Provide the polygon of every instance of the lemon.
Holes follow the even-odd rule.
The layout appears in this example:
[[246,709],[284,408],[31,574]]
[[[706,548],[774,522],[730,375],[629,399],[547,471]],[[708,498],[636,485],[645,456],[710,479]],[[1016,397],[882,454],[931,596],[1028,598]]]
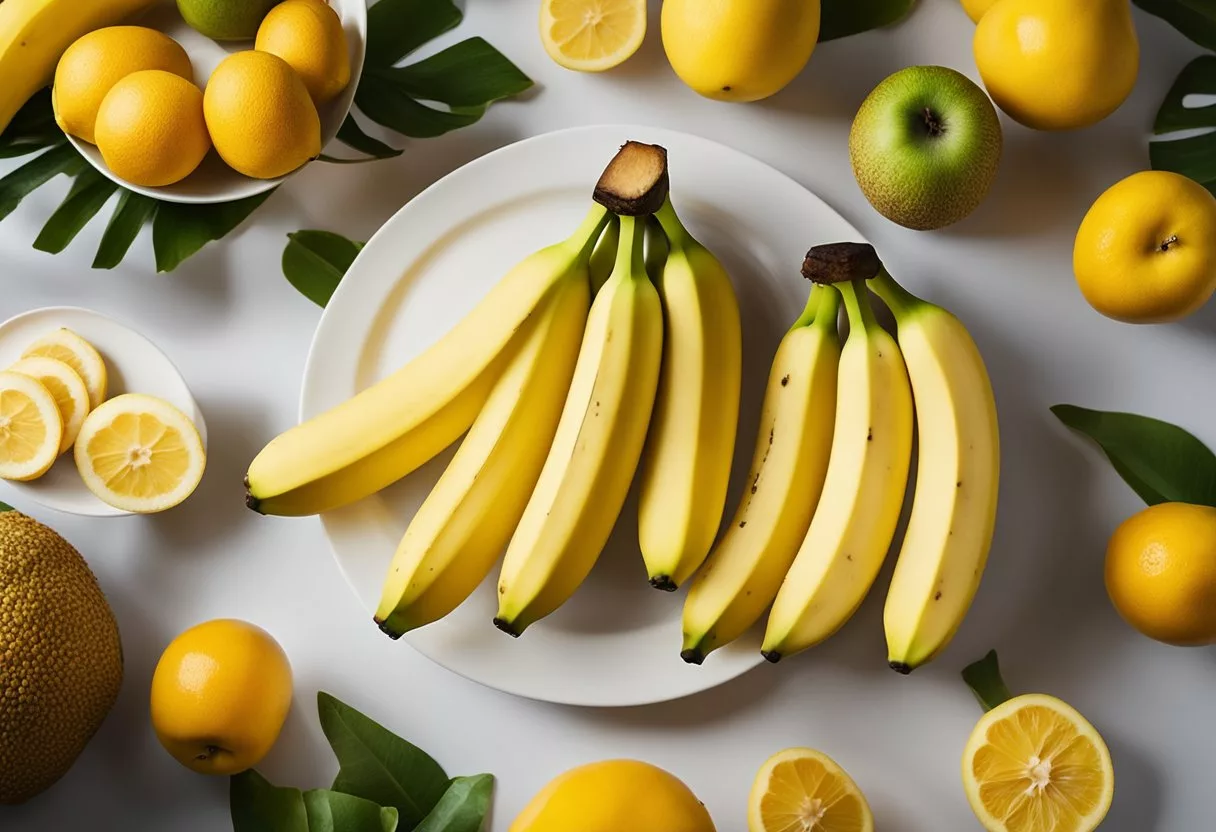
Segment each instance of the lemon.
[[974,23],[978,23],[990,8],[994,5],[997,0],[960,0],[965,11]]
[[198,87],[184,78],[162,70],[145,70],[128,75],[114,85],[104,98],[98,113],[95,132],[97,145],[107,165],[118,177],[139,186],[158,187],[169,185],[182,180],[196,169],[211,146],[203,116],[203,96]]
[[192,81],[193,71],[189,56],[178,43],[159,31],[140,26],[113,26],[90,32],[74,42],[62,56],[56,68],[52,93],[54,113],[57,123],[67,133],[90,143],[95,143],[94,128],[101,102],[109,91],[118,81],[136,71],[160,69]]
[[176,506],[193,493],[205,471],[205,453],[199,433],[188,417],[168,402],[147,395],[125,394],[111,399],[88,415],[82,427],[75,446],[75,460],[79,471],[89,489],[104,502],[122,510],[138,513],[159,512]]
[[848,774],[826,755],[809,748],[792,748],[775,754],[763,765],[754,782],[749,798],[748,821],[749,832],[792,832],[796,830],[813,830],[817,832],[874,832],[874,820],[866,798]]
[[101,355],[90,343],[69,328],[60,328],[34,342],[22,353],[22,358],[37,357],[51,358],[65,363],[77,373],[85,384],[88,391],[90,409],[98,407],[105,398],[108,384],[108,377],[105,363]]
[[246,40],[254,38],[261,21],[277,0],[177,0],[178,10],[187,24],[205,36],[217,41]]
[[276,55],[286,61],[300,76],[315,104],[320,105],[333,99],[350,83],[351,70],[347,42],[339,15],[322,0],[287,0],[271,10],[259,27],[255,44],[256,50]]
[[220,63],[209,80],[204,97],[206,123],[217,151],[227,164],[242,174],[259,179],[273,179],[292,172],[320,153],[321,139],[318,113],[300,76],[280,57],[259,50],[235,53]]
[[622,63],[634,54],[644,41],[647,25],[646,0],[543,0],[540,15],[541,40],[549,56],[559,65],[568,69],[586,72],[606,71]]
[[88,389],[78,373],[65,363],[56,359],[41,357],[24,358],[12,366],[10,370],[33,378],[43,385],[54,398],[62,420],[63,429],[59,452],[63,453],[73,445],[85,418],[91,409]]
[[33,480],[43,475],[53,464],[59,455],[63,426],[58,407],[53,396],[42,384],[26,375],[3,370],[0,374],[0,478],[19,481]]

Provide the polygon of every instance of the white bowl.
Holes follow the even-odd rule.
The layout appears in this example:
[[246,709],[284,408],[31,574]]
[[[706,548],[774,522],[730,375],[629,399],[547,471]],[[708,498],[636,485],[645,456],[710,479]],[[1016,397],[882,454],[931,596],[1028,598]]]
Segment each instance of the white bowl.
[[[95,146],[69,135],[68,140],[97,170],[124,188],[160,200],[181,203],[218,203],[238,200],[268,191],[299,170],[280,178],[265,180],[251,178],[232,170],[212,150],[196,170],[180,182],[164,187],[144,187],[125,181],[110,170]],[[223,59],[236,52],[252,49],[253,41],[216,42],[194,30],[182,19],[173,0],[166,0],[146,14],[130,22],[162,31],[180,43],[192,61],[196,83],[203,88],[214,69]],[[327,0],[341,18],[350,50],[351,81],[339,96],[319,109],[323,146],[333,139],[352,106],[364,59],[367,24],[366,0]]]

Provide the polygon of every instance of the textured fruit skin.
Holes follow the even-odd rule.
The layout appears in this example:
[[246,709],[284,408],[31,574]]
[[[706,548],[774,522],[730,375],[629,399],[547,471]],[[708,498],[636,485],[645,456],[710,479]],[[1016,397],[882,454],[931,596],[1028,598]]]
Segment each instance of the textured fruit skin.
[[189,81],[193,81],[193,70],[189,57],[179,43],[158,31],[140,26],[114,26],[92,32],[82,37],[70,46],[57,65],[52,94],[56,123],[66,132],[90,143],[95,143],[94,128],[101,102],[114,84],[131,73],[143,70],[159,69],[175,74]]
[[187,767],[202,774],[227,775],[238,773],[256,765],[269,751],[279,735],[292,701],[292,673],[288,659],[279,644],[262,629],[244,621],[221,619],[202,623],[183,632],[168,645],[157,665],[152,679],[150,703],[152,725],[161,743],[172,756]]
[[66,773],[112,708],[120,688],[124,671],[118,626],[97,581],[79,553],[53,530],[16,511],[0,512],[0,804],[21,803],[48,788]]
[[961,0],[962,6],[972,21],[978,24],[982,17],[989,11],[998,0]]
[[1000,0],[979,20],[973,42],[976,63],[985,86],[997,105],[1015,120],[1031,128],[1043,130],[1069,130],[1093,125],[1117,110],[1135,86],[1139,63],[1139,44],[1133,24],[1129,0]]
[[228,56],[214,71],[206,88],[203,104],[207,127],[219,156],[234,170],[256,179],[274,179],[292,172],[319,154],[321,149],[320,121],[316,108],[303,81],[285,60],[266,52],[246,51]]
[[279,0],[177,0],[177,6],[183,18],[191,27],[210,38],[221,41],[253,39],[263,18],[276,4]]
[[1208,301],[1216,289],[1216,197],[1193,180],[1169,171],[1144,171],[1132,175],[1110,187],[1094,203],[1081,223],[1075,242],[1073,260],[1076,281],[1087,301],[1098,311],[1111,318],[1130,323],[1152,323],[1178,320],[1196,311]]
[[330,6],[320,0],[286,0],[271,10],[260,24],[255,43],[256,50],[273,54],[285,60],[300,76],[315,104],[319,106],[335,98],[350,83],[351,69],[347,42],[340,18]]
[[[886,78],[866,97],[853,122],[849,141],[850,157],[855,177],[865,197],[880,214],[905,227],[920,230],[938,229],[965,218],[984,200],[995,178],[1002,153],[1003,136],[996,110],[982,90],[963,74],[942,66],[907,67]],[[931,113],[942,132],[933,137],[925,113]]]
[[652,765],[632,760],[612,760],[586,765],[570,770],[552,781],[535,797],[509,827],[509,832],[678,832],[716,832],[708,812],[686,785],[669,773]]
[[1105,580],[1108,593],[1117,611],[1130,624],[1145,635],[1162,642],[1183,646],[1207,645],[1216,642],[1216,508],[1178,503],[1167,503],[1148,508],[1124,521],[1110,539],[1106,553]]
[[771,97],[791,82],[807,64],[817,43],[820,26],[820,0],[666,0],[662,5],[661,23],[663,44],[674,71],[690,88],[704,96],[722,101],[749,102]]

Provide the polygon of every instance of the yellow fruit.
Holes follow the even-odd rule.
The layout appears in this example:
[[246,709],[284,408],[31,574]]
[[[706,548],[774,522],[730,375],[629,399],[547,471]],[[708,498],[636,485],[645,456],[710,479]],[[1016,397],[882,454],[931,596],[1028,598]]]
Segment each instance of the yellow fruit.
[[204,97],[206,122],[216,149],[225,162],[240,173],[259,179],[272,179],[291,173],[321,152],[321,137],[318,113],[300,76],[282,58],[265,52],[247,51],[231,55],[218,66],[209,80]]
[[177,75],[189,81],[193,79],[193,69],[188,55],[178,43],[159,31],[140,26],[115,26],[97,30],[85,35],[70,46],[57,65],[52,93],[55,119],[62,130],[87,142],[94,143],[94,128],[101,102],[115,83],[136,71],[158,69]]
[[826,755],[808,748],[792,748],[774,755],[763,765],[756,778],[749,797],[748,822],[749,832],[794,832],[804,830],[811,832],[874,832],[874,820],[865,796],[845,771]]
[[629,760],[615,760],[596,763],[573,769],[555,779],[539,793],[509,827],[509,832],[667,832],[715,832],[715,828],[705,808],[681,781],[666,771],[645,763]]
[[223,619],[202,623],[183,632],[168,645],[155,668],[151,688],[151,720],[157,736],[168,752],[186,767],[203,774],[230,775],[249,769],[261,761],[274,745],[289,710],[292,698],[292,672],[286,655],[274,638],[258,627],[243,621]]
[[977,24],[986,13],[998,0],[961,0],[961,3],[968,16]]
[[1178,503],[1168,503],[1151,507],[1122,522],[1108,543],[1105,570],[1106,587],[1116,609],[1127,622],[1150,638],[1175,645],[1206,645],[1216,642],[1216,508]]
[[540,17],[540,31],[542,43],[550,57],[558,64],[568,69],[586,72],[606,71],[622,63],[634,54],[644,41],[647,28],[646,0],[542,0]]
[[63,362],[73,369],[81,378],[88,389],[90,408],[97,408],[106,397],[108,382],[106,366],[102,357],[90,343],[70,329],[60,328],[34,342],[22,354],[22,358],[35,357],[47,357]]
[[789,84],[805,67],[817,43],[820,24],[820,0],[664,0],[661,21],[663,43],[670,62],[677,75],[692,89],[704,96],[725,101],[748,102],[770,97]]
[[63,427],[59,453],[63,453],[72,446],[90,409],[88,390],[80,376],[64,362],[44,357],[24,358],[12,366],[10,371],[31,377],[43,385],[54,399],[60,414]]
[[147,395],[125,394],[111,399],[88,415],[80,431],[74,451],[77,467],[88,488],[100,499],[116,508],[135,513],[152,513],[166,510],[179,504],[192,494],[201,480],[205,467],[205,454],[198,431],[188,417],[168,402]]
[[333,99],[349,84],[351,72],[347,41],[338,14],[322,0],[287,0],[273,8],[265,18],[258,29],[255,45],[256,50],[276,55],[286,61],[302,79],[312,99],[318,106]]
[[976,63],[984,83],[994,102],[1011,117],[1029,127],[1045,130],[1064,130],[1090,126],[1114,112],[1131,93],[1139,67],[1139,46],[1132,20],[1129,0],[999,0],[979,21],[973,41]]
[[4,370],[0,375],[0,479],[27,481],[40,478],[58,459],[63,430],[62,418],[54,397],[42,384],[26,375]]
[[965,748],[962,764],[963,785],[974,812],[988,832],[1092,832],[1104,818],[1113,799],[1114,775],[1110,754],[1099,733],[1075,709],[1053,697],[1035,694],[1013,698],[991,710],[977,724]]
[[210,142],[203,116],[203,94],[196,85],[180,76],[161,70],[145,70],[128,75],[113,86],[102,101],[96,121],[95,136],[97,145],[109,169],[123,180],[143,187],[163,187],[182,180],[196,169],[210,148]]

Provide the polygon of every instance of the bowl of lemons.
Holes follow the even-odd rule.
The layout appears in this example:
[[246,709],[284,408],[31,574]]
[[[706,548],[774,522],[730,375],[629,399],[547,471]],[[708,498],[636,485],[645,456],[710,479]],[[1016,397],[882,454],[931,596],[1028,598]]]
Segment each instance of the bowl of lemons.
[[365,0],[163,0],[133,20],[88,32],[67,49],[57,65],[51,94],[56,120],[78,151],[103,174],[129,190],[161,200],[184,203],[230,202],[268,191],[319,155],[323,146],[334,137],[350,110],[364,56],[367,14]]

